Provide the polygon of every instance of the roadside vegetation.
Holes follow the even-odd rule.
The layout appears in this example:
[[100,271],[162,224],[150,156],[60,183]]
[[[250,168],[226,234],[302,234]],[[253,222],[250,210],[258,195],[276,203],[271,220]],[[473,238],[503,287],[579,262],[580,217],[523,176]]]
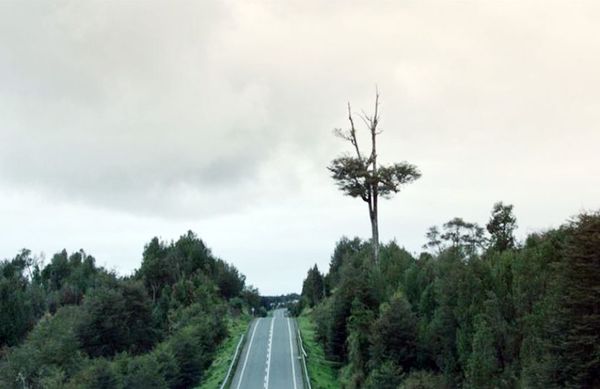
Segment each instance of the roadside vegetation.
[[0,261],[0,388],[187,388],[196,386],[205,380],[215,380],[226,361],[222,359],[231,343],[237,342],[237,334],[247,326],[249,309],[260,310],[260,297],[257,290],[245,285],[245,278],[232,266],[215,256],[195,234],[189,232],[174,242],[164,242],[154,237],[145,247],[141,266],[133,275],[124,277],[97,266],[93,257],[82,250],[71,254],[64,250],[54,255],[46,265],[25,249],[12,259]]
[[[304,282],[301,301],[297,311],[304,311],[299,320],[312,351],[324,349],[324,357],[313,358],[312,372],[320,372],[328,363],[314,365],[315,361],[335,360],[343,365],[340,374],[341,388],[550,388],[559,387],[582,388],[600,387],[600,323],[598,319],[600,292],[600,212],[582,214],[559,228],[529,235],[524,242],[517,242],[513,234],[516,223],[511,206],[499,203],[494,206],[486,229],[455,217],[441,227],[432,227],[427,234],[426,250],[416,257],[393,242],[381,246],[379,267],[374,264],[370,242],[359,239],[342,238],[336,245],[327,274],[322,274],[316,266],[310,269]],[[314,333],[306,315],[315,321]],[[311,333],[321,346],[311,343]]]
[[[234,357],[236,349],[240,340],[241,336],[247,332],[251,320],[251,316],[247,314],[237,316],[231,318],[228,323],[228,334],[227,339],[216,349],[214,360],[206,372],[199,389],[216,389],[220,388],[231,364]],[[244,342],[241,343],[239,352],[240,354]],[[235,365],[231,373],[232,376],[235,371]]]
[[338,375],[337,363],[327,360],[325,354],[322,344],[316,341],[315,325],[312,319],[312,311],[308,308],[304,313],[297,318],[298,323],[302,338],[304,348],[307,354],[306,362],[308,373],[311,383],[313,389],[336,389],[340,387]]

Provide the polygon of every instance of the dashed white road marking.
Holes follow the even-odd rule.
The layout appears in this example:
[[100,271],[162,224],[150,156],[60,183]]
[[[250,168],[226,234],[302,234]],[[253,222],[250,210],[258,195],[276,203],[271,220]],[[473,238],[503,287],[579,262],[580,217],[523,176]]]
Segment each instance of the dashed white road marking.
[[268,389],[269,385],[270,366],[272,345],[273,335],[274,323],[275,317],[273,317],[271,321],[271,323],[268,342],[268,346],[267,359],[264,386],[265,389]]
[[292,370],[293,384],[294,389],[297,389],[296,378],[294,362],[293,350],[292,337],[292,333],[290,323],[290,318],[287,318],[288,330],[289,336],[290,354],[290,358]]
[[242,370],[240,374],[240,377],[238,382],[237,389],[240,389],[243,380],[244,372],[245,371],[248,360],[251,350],[255,333],[259,324],[262,319],[257,319],[257,320],[252,333],[249,346],[247,352],[242,368]]

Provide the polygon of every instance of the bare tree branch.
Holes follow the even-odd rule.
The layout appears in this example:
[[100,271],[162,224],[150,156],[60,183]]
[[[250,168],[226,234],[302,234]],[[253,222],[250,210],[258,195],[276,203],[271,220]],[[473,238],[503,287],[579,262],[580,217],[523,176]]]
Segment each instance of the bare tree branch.
[[351,140],[350,140],[354,147],[357,155],[360,161],[364,161],[361,153],[359,147],[356,135],[356,131],[354,123],[352,116],[350,103],[348,101],[348,118],[351,125],[350,130]]

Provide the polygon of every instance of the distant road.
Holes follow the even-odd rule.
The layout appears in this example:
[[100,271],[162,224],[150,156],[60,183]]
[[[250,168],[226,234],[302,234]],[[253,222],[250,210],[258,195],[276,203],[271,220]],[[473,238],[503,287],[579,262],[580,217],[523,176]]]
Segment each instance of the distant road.
[[240,357],[230,389],[303,389],[302,372],[299,359],[295,334],[297,330],[295,320],[285,317],[285,309],[279,309],[274,311],[273,317],[255,319],[250,328],[245,346]]

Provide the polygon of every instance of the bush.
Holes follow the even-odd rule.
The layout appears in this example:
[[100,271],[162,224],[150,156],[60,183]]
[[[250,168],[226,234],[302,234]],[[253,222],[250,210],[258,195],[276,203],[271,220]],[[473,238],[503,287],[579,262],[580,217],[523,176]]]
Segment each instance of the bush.
[[110,362],[102,358],[98,358],[89,361],[89,363],[80,371],[76,375],[67,385],[67,388],[104,389],[112,389],[121,387],[118,374],[113,367]]
[[365,389],[397,389],[402,380],[403,376],[401,367],[397,366],[392,362],[386,361],[373,370],[370,374],[365,384]]
[[168,344],[170,349],[174,356],[178,366],[178,374],[172,381],[174,388],[187,388],[198,382],[202,375],[203,367],[207,364],[208,360],[207,356],[203,352],[198,334],[199,330],[198,326],[190,325],[180,330],[169,339]]
[[77,330],[78,335],[86,352],[92,357],[107,357],[112,356],[119,352],[126,351],[136,354],[150,350],[158,336],[153,326],[151,303],[142,285],[138,283],[122,282],[113,288],[103,287],[94,290],[85,297],[83,318]]
[[431,372],[425,371],[416,371],[411,373],[403,380],[398,389],[435,389],[444,388],[442,377],[438,375]]
[[158,364],[158,370],[163,378],[167,386],[170,388],[176,387],[178,379],[180,373],[180,369],[177,360],[173,351],[166,343],[159,344],[152,353]]
[[154,355],[148,354],[130,359],[128,362],[126,371],[123,372],[122,385],[124,388],[133,389],[159,389],[168,387],[165,379],[160,370],[160,366]]
[[9,383],[20,382],[26,385],[36,387],[46,378],[51,376],[55,378],[58,374],[57,369],[68,377],[80,367],[83,359],[79,349],[80,345],[74,331],[79,321],[80,309],[76,307],[63,307],[53,316],[48,315],[41,319],[27,337],[25,341],[21,346],[14,348],[4,364],[0,365],[0,378],[5,383]]

